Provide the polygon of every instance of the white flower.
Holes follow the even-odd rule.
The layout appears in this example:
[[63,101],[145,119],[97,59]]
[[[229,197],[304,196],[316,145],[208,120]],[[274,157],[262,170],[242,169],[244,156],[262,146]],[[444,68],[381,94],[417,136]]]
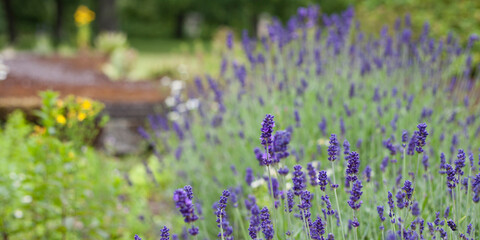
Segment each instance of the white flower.
[[175,105],[175,98],[171,96],[167,97],[165,100],[165,104],[169,107],[171,107]]
[[14,216],[17,218],[22,218],[23,216],[23,212],[21,210],[17,210],[14,212]]
[[188,110],[193,110],[198,108],[199,104],[199,100],[197,99],[188,99],[186,103],[186,106]]
[[264,179],[263,178],[259,178],[261,179],[258,179],[252,182],[251,184],[252,188],[255,188],[260,187],[260,186],[265,184],[266,183]]
[[171,87],[171,92],[174,93],[180,92],[183,88],[184,86],[184,82],[179,80],[176,80],[172,82]]
[[176,112],[169,112],[168,115],[167,114],[169,120],[174,121],[178,121],[176,120],[180,119],[180,115]]

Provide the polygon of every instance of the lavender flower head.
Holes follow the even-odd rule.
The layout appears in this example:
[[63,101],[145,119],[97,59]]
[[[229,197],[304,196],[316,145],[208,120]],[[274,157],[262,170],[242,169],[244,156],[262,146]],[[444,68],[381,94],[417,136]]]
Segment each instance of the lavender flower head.
[[270,155],[272,150],[273,139],[272,137],[273,129],[275,125],[275,123],[273,119],[274,117],[273,115],[267,114],[262,123],[261,134],[261,138],[260,136],[261,143],[264,147],[265,151],[267,152],[267,156],[264,160],[264,165],[269,165],[272,163],[272,159],[269,159],[268,155]]
[[407,130],[403,130],[402,135],[402,139],[403,147],[405,147],[408,140],[408,132]]
[[381,221],[383,222],[386,218],[384,216],[384,207],[382,206],[377,206],[377,211],[379,215]]
[[318,184],[317,181],[317,175],[316,170],[313,165],[312,163],[308,163],[307,166],[308,174],[310,178],[310,182],[311,186],[316,186]]
[[326,187],[328,183],[328,179],[327,172],[323,170],[319,172],[318,181],[318,185],[319,185],[321,190],[324,191],[326,190]]
[[417,201],[415,201],[412,206],[411,209],[413,217],[414,216],[419,216],[420,214],[420,210],[418,205],[419,205]]
[[280,168],[278,171],[279,174],[284,176],[288,174],[289,170],[288,167],[282,167],[284,168]]
[[447,177],[447,187],[451,189],[455,188],[458,183],[458,179],[455,176],[455,172],[456,172],[454,168],[449,164],[445,164],[446,173]]
[[455,223],[452,219],[449,219],[447,222],[448,225],[452,231],[456,231],[457,229],[457,227]]
[[293,192],[290,190],[288,190],[287,195],[287,199],[285,212],[292,212],[292,211],[294,204],[294,196],[295,196]]
[[232,49],[233,47],[233,36],[232,32],[229,32],[226,39],[226,44],[228,48],[228,49]]
[[198,218],[194,211],[194,206],[191,199],[189,197],[188,193],[183,189],[178,189],[174,192],[173,199],[176,205],[176,209],[177,207],[184,218],[185,223],[191,223],[197,220]]
[[343,152],[345,156],[344,159],[347,160],[348,160],[348,159],[350,152],[350,142],[349,144],[348,140],[345,139],[343,144],[344,152]]
[[169,240],[170,238],[169,230],[165,225],[161,231],[161,236],[160,240]]
[[407,200],[411,200],[413,195],[414,189],[412,186],[412,182],[408,180],[407,179],[404,183],[404,187],[403,185],[402,189],[405,193],[406,194]]
[[415,148],[418,153],[422,153],[424,151],[423,148],[424,147],[426,143],[426,139],[428,135],[428,133],[426,129],[427,125],[426,123],[421,123],[417,125],[418,131],[416,131],[417,138],[416,141],[416,148]]
[[363,186],[362,187],[362,183],[360,180],[356,180],[353,184],[353,187],[351,191],[350,192],[350,199],[348,202],[349,206],[354,210],[360,209],[362,202],[360,199],[360,198],[363,193],[361,190]]
[[257,238],[257,234],[260,229],[260,223],[261,225],[260,218],[260,211],[259,207],[255,204],[252,208],[251,210],[250,225],[248,229],[249,230],[249,234],[252,239],[256,239]]
[[313,222],[312,227],[310,230],[311,233],[310,234],[312,239],[317,240],[322,240],[324,239],[323,236],[325,233],[325,227],[327,223],[323,221],[320,217],[317,216],[317,219]]
[[337,157],[339,150],[338,143],[339,145],[337,138],[335,134],[331,134],[331,135],[328,148],[328,156],[329,154],[328,160],[330,161],[334,161],[338,158]]
[[286,131],[278,131],[274,134],[273,141],[274,163],[276,163],[280,162],[280,160],[289,156],[288,147],[288,145],[291,139],[291,135],[290,132]]
[[462,169],[464,166],[465,168],[465,163],[466,157],[465,153],[463,149],[459,149],[458,152],[457,156],[457,160],[455,162],[455,172],[460,176],[462,176],[464,173]]
[[346,181],[349,182],[354,182],[359,178],[355,175],[358,174],[360,165],[359,155],[357,152],[353,151],[349,154],[348,163],[346,170]]
[[248,168],[250,167],[246,168],[246,171],[245,180],[248,186],[251,186],[251,184],[254,180],[254,177],[252,168]]
[[273,224],[271,223],[269,211],[267,207],[264,207],[261,211],[260,220],[261,218],[261,225],[262,231],[266,240],[270,240],[273,239],[274,235]]
[[[227,202],[230,195],[230,193],[228,190],[224,190],[221,197],[219,201],[216,205],[216,209],[215,213],[217,217],[217,226],[223,230],[223,236],[225,237],[231,235],[232,231],[231,227],[228,226],[228,221],[226,211]],[[221,233],[220,232],[219,237],[221,237]]]
[[185,187],[184,185],[184,189],[187,194],[188,199],[192,200],[193,198],[193,189],[190,185],[186,185]]
[[292,177],[293,184],[293,188],[295,195],[299,196],[306,187],[304,175],[301,165],[296,165],[295,167],[294,165],[293,179]]

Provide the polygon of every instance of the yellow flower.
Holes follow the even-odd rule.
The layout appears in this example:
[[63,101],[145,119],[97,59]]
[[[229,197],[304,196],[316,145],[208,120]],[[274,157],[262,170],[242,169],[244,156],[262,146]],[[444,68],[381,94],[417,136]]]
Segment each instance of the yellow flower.
[[75,21],[78,26],[82,26],[88,24],[94,20],[95,18],[95,13],[92,11],[87,7],[83,5],[82,5],[78,7],[74,15]]
[[68,152],[68,156],[71,160],[72,159],[75,157],[75,154],[71,151]]
[[66,119],[62,114],[61,116],[60,114],[56,116],[56,121],[60,124],[64,125],[66,123]]
[[81,104],[81,109],[86,110],[90,110],[92,107],[92,103],[88,100],[84,100]]
[[87,116],[84,112],[80,112],[77,117],[77,118],[79,121],[83,121],[86,117]]

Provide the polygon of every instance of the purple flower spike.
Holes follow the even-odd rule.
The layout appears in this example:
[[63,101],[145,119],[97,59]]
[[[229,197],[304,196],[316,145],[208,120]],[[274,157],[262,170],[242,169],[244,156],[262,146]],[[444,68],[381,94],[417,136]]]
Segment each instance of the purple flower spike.
[[287,205],[285,211],[286,212],[292,212],[292,209],[294,205],[294,193],[290,190],[288,190],[287,195]]
[[418,153],[422,153],[423,151],[423,147],[424,147],[426,143],[426,139],[428,135],[428,133],[426,130],[427,124],[425,123],[421,123],[417,125],[418,131],[416,131],[417,138],[416,145],[416,150]]
[[337,138],[335,134],[331,134],[331,135],[328,148],[328,156],[329,154],[328,160],[330,161],[334,161],[338,158],[337,157],[339,150],[338,143],[339,145]]
[[[231,226],[229,226],[229,223],[227,217],[226,208],[228,199],[230,195],[230,193],[228,190],[224,190],[221,197],[220,198],[219,202],[216,204],[215,209],[216,209],[215,213],[217,217],[217,218],[216,222],[218,227],[223,229],[223,236],[226,237],[231,235],[233,231]],[[221,233],[219,233],[219,237],[221,237]]]
[[319,185],[321,190],[324,191],[326,190],[326,187],[328,183],[328,179],[327,172],[323,170],[319,172],[318,181],[318,185]]
[[352,182],[354,182],[359,178],[355,175],[358,174],[360,165],[359,155],[357,152],[353,151],[349,154],[348,163],[346,171],[346,179],[347,183]]
[[170,238],[169,230],[165,225],[161,231],[161,236],[160,240],[169,240]]
[[186,185],[185,187],[184,185],[184,189],[187,194],[188,199],[192,200],[193,198],[193,189],[190,185]]
[[344,151],[345,152],[343,152],[345,156],[344,159],[347,160],[348,160],[348,157],[350,153],[350,143],[346,140],[345,139],[343,145]]
[[416,200],[413,204],[411,209],[413,217],[414,216],[419,216],[420,214],[420,210],[418,204],[418,203]]
[[272,134],[275,123],[273,119],[274,117],[273,115],[267,114],[262,123],[261,134],[261,138],[260,136],[261,143],[264,147],[264,148],[267,153],[267,157],[265,157],[264,161],[264,165],[268,165],[267,166],[271,164],[273,160],[269,158],[269,156],[272,152],[272,147],[273,141]]
[[382,206],[377,206],[377,211],[379,215],[381,221],[383,222],[386,218],[384,216],[384,207]]
[[289,170],[288,167],[282,167],[284,168],[280,168],[278,171],[279,174],[284,176],[288,174]]
[[226,44],[228,48],[228,49],[232,49],[233,47],[233,36],[232,32],[229,32],[226,39]]
[[134,238],[134,240],[143,240],[137,235],[135,235]]
[[474,202],[477,203],[480,201],[480,173],[478,173],[473,179],[471,183],[471,188],[474,194],[473,199]]
[[251,186],[251,184],[254,180],[253,170],[251,168],[247,168],[246,171],[245,180],[248,186]]
[[362,187],[362,183],[360,180],[356,180],[358,181],[354,182],[352,190],[350,192],[350,199],[348,202],[349,206],[354,210],[356,210],[360,208],[362,203],[362,201],[360,201],[360,198],[363,193],[361,190],[363,186]]
[[408,180],[407,179],[404,183],[404,186],[402,188],[406,194],[407,198],[407,200],[411,200],[413,195],[414,188],[412,186],[412,182]]
[[250,225],[248,229],[249,230],[249,234],[252,239],[256,239],[257,238],[257,234],[260,229],[260,223],[261,225],[260,218],[260,210],[257,205],[254,205],[251,210]]
[[299,196],[306,187],[304,174],[300,165],[296,165],[295,167],[294,165],[293,179],[292,177],[293,184],[293,188],[295,195]]
[[312,227],[310,230],[310,234],[312,239],[317,240],[322,240],[324,239],[323,236],[325,234],[325,230],[326,222],[324,222],[321,218],[317,216],[317,219],[313,222]]
[[310,182],[311,186],[316,186],[318,184],[317,181],[317,176],[316,169],[314,168],[312,163],[308,163],[307,166],[308,174],[310,178]]
[[445,164],[445,166],[447,177],[447,187],[451,189],[455,188],[458,183],[458,179],[455,176],[455,171],[453,167],[449,164]]
[[176,205],[176,208],[178,208],[180,212],[183,216],[186,223],[190,223],[195,222],[198,218],[194,211],[194,206],[191,199],[189,197],[188,193],[183,189],[177,189],[174,193],[173,199]]
[[261,218],[261,225],[262,231],[266,240],[270,240],[273,239],[274,235],[274,232],[272,223],[271,223],[269,211],[267,207],[264,207],[261,211],[260,220]]
[[455,162],[455,172],[460,176],[458,177],[463,176],[464,172],[463,172],[462,168],[465,167],[465,161],[466,157],[465,153],[463,149],[459,149],[458,152],[457,156],[457,160]]
[[291,139],[291,135],[290,132],[286,131],[277,131],[274,135],[273,140],[273,144],[274,160],[273,158],[274,163],[279,163],[281,159],[285,158],[289,156],[288,147],[288,145]]
[[260,140],[262,140],[261,143],[264,147],[265,146],[268,144],[270,147],[273,142],[272,137],[273,127],[275,126],[274,117],[273,115],[267,114],[262,123],[262,125],[261,132],[262,132]]
[[452,231],[456,231],[457,229],[457,227],[455,223],[452,219],[449,219],[447,222],[448,225]]

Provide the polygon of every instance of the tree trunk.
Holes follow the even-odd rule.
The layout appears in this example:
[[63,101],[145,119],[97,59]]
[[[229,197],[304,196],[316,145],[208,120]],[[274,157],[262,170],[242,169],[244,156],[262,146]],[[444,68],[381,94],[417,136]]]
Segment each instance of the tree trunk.
[[62,22],[64,9],[64,5],[63,0],[55,0],[56,8],[56,13],[54,26],[53,35],[54,45],[57,46],[58,46],[61,40],[62,34]]
[[98,3],[98,28],[100,32],[105,31],[117,31],[118,29],[118,24],[116,10],[116,0],[99,0]]
[[16,38],[16,32],[14,18],[13,10],[11,4],[11,0],[2,0],[4,7],[8,33],[8,40],[10,44],[13,44],[15,42]]
[[179,12],[176,16],[175,33],[175,37],[179,39],[183,38],[183,28],[184,12]]

